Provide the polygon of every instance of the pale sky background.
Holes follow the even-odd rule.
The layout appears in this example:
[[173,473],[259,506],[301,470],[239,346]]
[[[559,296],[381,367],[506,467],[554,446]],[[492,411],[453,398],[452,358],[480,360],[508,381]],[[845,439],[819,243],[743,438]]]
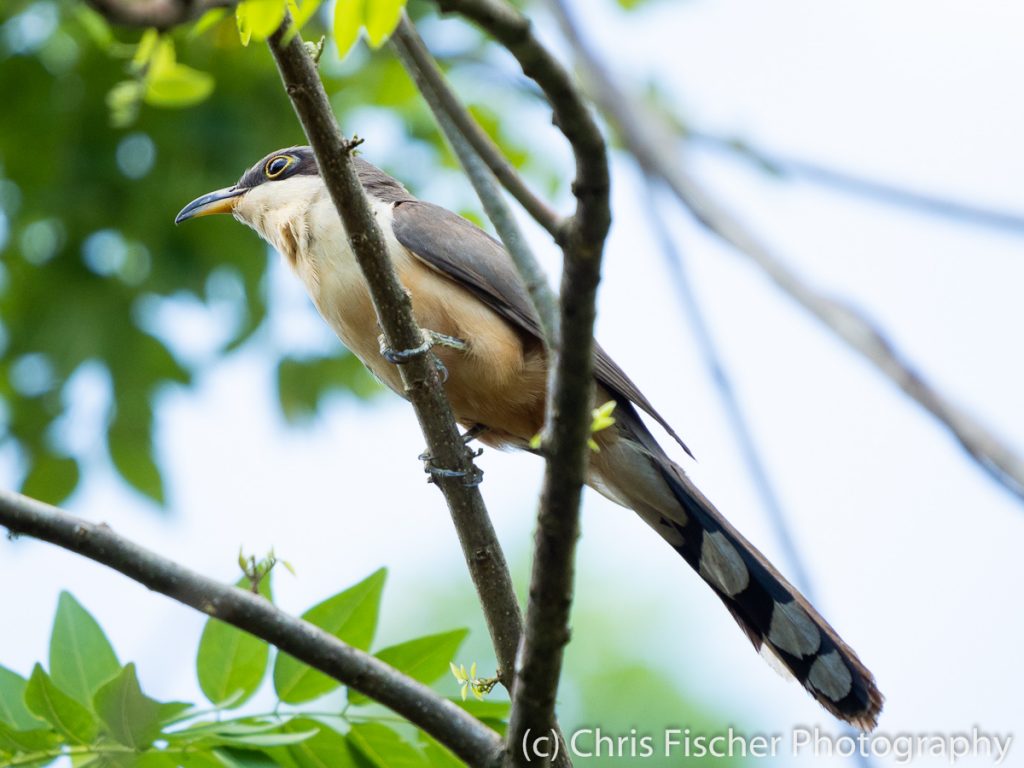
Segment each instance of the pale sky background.
[[[1024,507],[970,462],[942,428],[784,298],[742,258],[713,242],[680,213],[672,224],[815,583],[821,610],[873,671],[887,699],[879,732],[1016,731],[1023,723],[1022,610]],[[975,203],[1024,211],[1024,104],[1019,93],[1024,5],[1001,2],[834,2],[741,0],[658,2],[625,16],[609,2],[576,2],[589,34],[622,78],[640,83],[654,76],[698,125],[784,152]],[[384,564],[392,570],[382,612],[384,640],[447,628],[417,608],[417,594],[436,594],[464,571],[441,495],[425,484],[416,457],[424,445],[409,406],[388,395],[371,408],[339,396],[306,429],[287,428],[279,413],[264,344],[309,348],[334,343],[297,284],[275,258],[271,276],[272,322],[262,339],[200,376],[195,390],[167,390],[157,413],[158,449],[169,487],[170,513],[162,516],[118,482],[104,460],[94,459],[85,484],[66,507],[210,575],[235,579],[238,545],[259,553],[273,547],[297,566],[299,578],[278,578],[279,603],[297,612]],[[889,208],[806,184],[775,180],[717,153],[700,151],[691,157],[699,176],[820,289],[849,301],[875,317],[921,371],[1023,453],[1024,239]],[[628,512],[587,492],[579,557],[581,605],[629,622],[634,654],[711,702],[749,732],[788,733],[795,724],[840,729],[796,684],[786,684],[758,658],[718,601],[677,555]],[[776,539],[743,472],[736,449],[642,214],[643,188],[632,165],[618,157],[614,165],[614,223],[601,293],[598,337],[687,441],[700,461],[685,466],[733,523],[788,572]],[[100,567],[41,543],[0,544],[0,663],[26,674],[45,648],[58,592],[67,587],[100,619],[123,661],[137,660],[145,687],[158,697],[200,699],[191,665],[202,618]],[[483,491],[511,560],[525,561],[542,464],[531,457],[485,452]],[[180,351],[197,360],[225,317],[182,303],[165,311]],[[72,443],[87,451],[105,384],[86,372],[76,383],[82,417],[69,427]],[[524,126],[560,156],[555,132],[540,122]],[[0,465],[0,484],[11,486],[16,470],[9,456]],[[464,200],[465,191],[438,190],[437,202]],[[553,269],[554,250],[534,232],[545,262]],[[1017,744],[1006,765],[1024,765],[1024,744]],[[786,757],[777,764],[848,765]],[[366,145],[371,162],[393,138]],[[347,131],[374,137],[370,126],[345,125]],[[567,708],[578,695],[569,685],[561,695]]]

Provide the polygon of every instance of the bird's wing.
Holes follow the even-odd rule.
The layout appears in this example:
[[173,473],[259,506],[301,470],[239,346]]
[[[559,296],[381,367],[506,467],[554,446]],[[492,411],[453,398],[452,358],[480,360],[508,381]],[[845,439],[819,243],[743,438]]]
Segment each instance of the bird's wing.
[[[526,288],[510,257],[500,243],[467,220],[441,207],[418,200],[401,200],[396,203],[393,214],[393,230],[399,242],[429,266],[466,287],[509,322],[538,339],[542,336],[541,325]],[[595,342],[595,377],[615,395],[633,403],[651,416],[692,456],[687,446],[619,366]]]

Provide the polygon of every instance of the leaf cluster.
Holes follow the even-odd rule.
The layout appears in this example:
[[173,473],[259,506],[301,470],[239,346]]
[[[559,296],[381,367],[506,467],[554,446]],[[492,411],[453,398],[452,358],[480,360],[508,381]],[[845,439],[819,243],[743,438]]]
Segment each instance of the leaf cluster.
[[[78,768],[267,768],[374,767],[460,765],[459,761],[428,736],[395,718],[355,690],[338,695],[341,684],[286,654],[278,653],[264,642],[214,618],[207,621],[198,644],[196,667],[200,687],[210,706],[156,700],[144,692],[134,663],[122,664],[99,624],[68,592],[61,594],[51,636],[48,669],[37,663],[27,679],[0,666],[0,766],[44,766],[68,756]],[[349,588],[310,608],[302,617],[359,649],[369,650],[375,636],[386,571],[381,569]],[[430,685],[443,677],[468,631],[461,629],[422,637],[376,651],[377,657],[414,679]],[[241,708],[263,689],[269,671],[275,704],[269,713],[243,713]],[[495,727],[502,728],[506,705],[486,702],[462,704]],[[259,580],[259,594],[272,601],[271,574],[267,573]],[[239,589],[251,586],[247,576],[238,583]]]

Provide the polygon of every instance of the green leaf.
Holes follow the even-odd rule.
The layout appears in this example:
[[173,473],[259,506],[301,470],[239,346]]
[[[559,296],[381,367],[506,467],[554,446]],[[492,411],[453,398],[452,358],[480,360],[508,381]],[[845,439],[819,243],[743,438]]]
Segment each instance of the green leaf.
[[146,80],[146,90],[144,98],[149,105],[160,107],[182,107],[191,106],[205,100],[214,90],[215,79],[208,74],[179,63],[160,69],[159,74],[151,74]]
[[362,764],[347,738],[333,729],[308,719],[295,719],[284,728],[289,731],[299,731],[320,728],[316,735],[298,744],[288,747],[285,756],[279,756],[277,752],[270,753],[281,763],[291,762],[298,768],[362,768]]
[[[265,675],[269,657],[269,647],[266,642],[219,620],[210,618],[204,627],[197,654],[196,667],[200,686],[205,696],[215,705],[225,708],[239,707],[257,691]],[[269,574],[260,582],[260,594],[271,601],[271,578]],[[245,588],[249,581],[244,577],[235,586]]]
[[283,413],[289,421],[296,422],[313,415],[327,395],[336,391],[347,391],[360,398],[367,398],[380,392],[381,388],[358,359],[352,354],[337,356],[302,359],[288,357],[281,360],[278,367],[277,378],[278,393]]
[[104,683],[119,673],[121,666],[111,645],[99,624],[85,608],[69,593],[65,591],[60,594],[50,642],[49,655],[49,666],[53,682],[83,705],[90,707],[95,693]]
[[299,3],[294,0],[290,0],[289,5],[289,9],[292,14],[292,19],[295,30],[301,30],[306,23],[313,17],[321,5],[323,0],[302,0]]
[[344,58],[349,52],[358,40],[359,32],[364,23],[365,0],[337,0],[335,7],[333,28],[335,43],[337,47],[339,58]]
[[228,747],[212,750],[215,756],[226,768],[278,768],[278,763],[264,752]]
[[123,402],[118,404],[119,410],[108,434],[108,443],[111,459],[119,474],[134,488],[159,504],[164,504],[164,492],[162,478],[153,456],[153,447],[151,430],[152,412],[148,401],[130,404]]
[[[285,0],[245,0],[239,6],[245,5],[243,15],[245,28],[250,38],[254,38],[259,41],[266,40],[280,25],[284,18],[285,10]],[[240,22],[240,31],[242,28],[242,22]]]
[[68,498],[77,486],[80,478],[80,470],[76,460],[69,457],[56,455],[46,452],[36,453],[32,458],[29,470],[21,486],[21,492],[26,495],[51,504],[60,504]]
[[420,731],[418,735],[423,752],[426,759],[431,768],[462,768],[465,764],[460,760],[450,751],[445,747],[425,733]]
[[57,687],[38,663],[34,668],[25,691],[25,702],[29,710],[35,715],[47,721],[60,733],[73,743],[84,744],[92,743],[98,734],[98,723],[92,713]]
[[215,723],[203,727],[183,730],[168,736],[168,740],[175,743],[184,743],[202,746],[233,746],[258,749],[288,746],[299,743],[314,736],[320,726],[315,726],[304,731],[292,730],[285,730],[279,721],[252,725],[241,722]]
[[266,747],[288,746],[300,743],[314,736],[319,731],[315,730],[292,733],[275,733],[257,734],[246,736],[220,737],[221,743],[261,748]]
[[392,729],[379,723],[360,723],[353,725],[348,735],[350,742],[361,754],[380,768],[420,768],[428,765],[424,755],[403,739]]
[[107,94],[106,103],[110,111],[111,122],[114,127],[122,128],[132,124],[137,119],[141,101],[145,92],[145,85],[136,79],[122,81],[114,85]]
[[104,50],[108,49],[115,40],[112,29],[104,17],[99,13],[83,4],[76,4],[73,8],[75,18],[85,31],[95,45]]
[[[152,28],[146,30],[141,37],[130,65],[135,71],[150,65],[151,61],[161,56],[166,57],[168,49],[173,54],[173,43],[169,40],[162,41],[160,34],[157,30]],[[161,53],[161,46],[165,47]]]
[[[375,634],[382,591],[386,576],[386,569],[380,569],[356,585],[326,600],[307,611],[302,618],[332,634],[355,648],[368,649]],[[339,687],[338,682],[285,653],[279,653],[274,666],[274,683],[276,692],[282,701],[295,704],[309,701]]]
[[[159,41],[145,71],[145,89],[144,100],[151,105],[161,107],[178,107],[191,106],[204,100],[213,92],[214,80],[210,75],[177,62],[173,41],[167,37],[162,37]],[[247,4],[254,1],[247,0]]]
[[38,752],[51,750],[62,743],[61,735],[48,728],[40,728],[28,730],[16,730],[0,723],[0,750],[15,753]]
[[506,730],[510,709],[510,701],[483,700],[469,699],[464,701],[454,697],[449,700],[503,736]]
[[101,687],[94,696],[94,708],[108,731],[118,742],[133,749],[140,750],[150,746],[159,735],[163,707],[161,703],[148,697],[143,694],[137,678],[134,664],[130,663],[122,669],[120,674]]
[[201,36],[221,22],[228,15],[228,9],[215,7],[207,11],[197,20],[189,31],[189,39],[193,39]]
[[159,717],[159,722],[163,725],[170,725],[181,721],[190,717],[189,711],[193,709],[193,705],[187,702],[166,702],[160,704]]
[[365,19],[365,25],[368,41],[371,47],[375,49],[380,47],[388,39],[395,29],[400,19],[407,0],[366,0]]
[[[448,672],[450,663],[468,634],[468,628],[422,637],[383,649],[375,654],[377,658],[416,680],[428,684],[434,682]],[[368,703],[370,699],[355,691],[350,691],[348,697],[349,704],[360,705]]]
[[24,703],[24,693],[28,682],[19,675],[0,665],[0,724],[5,724],[18,731],[26,731],[39,728],[45,722],[36,718],[26,707]]
[[235,14],[240,41],[243,47],[248,46],[251,40],[252,34],[251,25],[249,21],[249,8],[247,0],[243,0],[236,5]]

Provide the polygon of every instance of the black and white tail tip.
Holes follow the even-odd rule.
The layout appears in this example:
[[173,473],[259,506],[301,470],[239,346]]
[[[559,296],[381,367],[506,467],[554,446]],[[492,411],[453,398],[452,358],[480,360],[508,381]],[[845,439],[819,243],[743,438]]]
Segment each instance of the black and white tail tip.
[[872,675],[855,654],[800,593],[785,580],[772,565],[701,497],[693,495],[692,487],[677,482],[670,483],[680,491],[677,496],[684,505],[689,519],[684,526],[663,518],[662,526],[674,528],[674,536],[665,535],[684,558],[715,591],[763,657],[780,673],[794,677],[828,712],[866,732],[876,727],[883,700]]

